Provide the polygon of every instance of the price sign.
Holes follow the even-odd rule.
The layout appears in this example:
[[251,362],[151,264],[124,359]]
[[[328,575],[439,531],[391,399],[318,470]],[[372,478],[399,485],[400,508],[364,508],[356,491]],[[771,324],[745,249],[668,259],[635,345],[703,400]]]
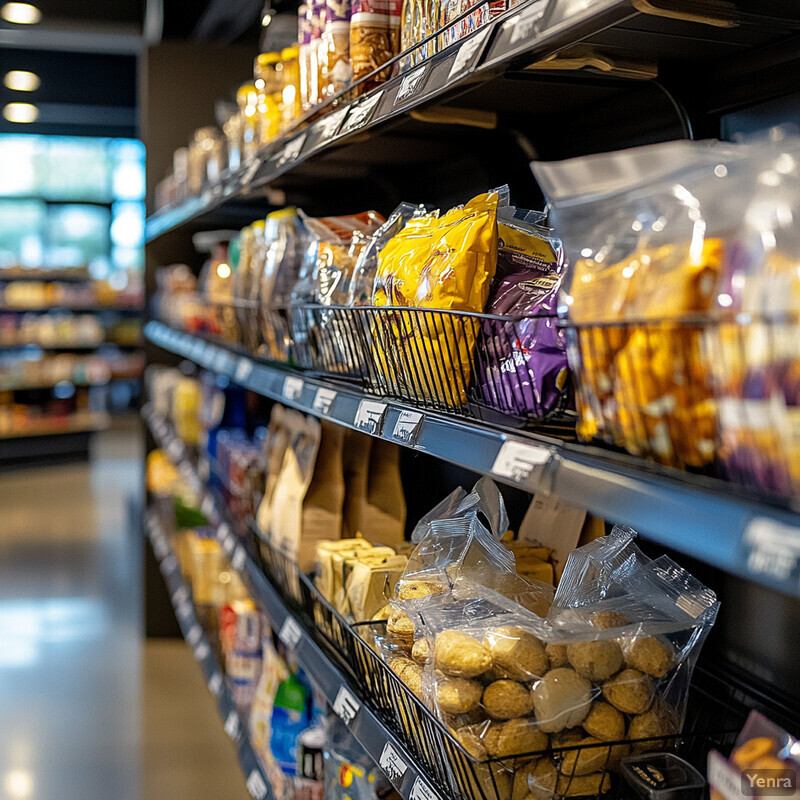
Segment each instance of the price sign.
[[210,651],[209,645],[205,642],[200,642],[200,644],[195,648],[194,653],[196,660],[202,661],[209,655]]
[[260,168],[262,163],[259,158],[254,158],[247,166],[241,178],[241,184],[243,187],[248,185],[253,179]]
[[409,800],[441,800],[441,798],[419,775],[415,780],[409,795]]
[[244,548],[240,546],[236,548],[236,549],[231,559],[231,563],[233,567],[237,572],[241,572],[245,564],[246,556]]
[[187,641],[190,645],[194,647],[199,643],[202,636],[202,630],[198,624],[196,624],[191,627],[186,637]]
[[402,444],[409,445],[416,444],[421,429],[424,422],[424,417],[422,413],[413,411],[404,410],[400,414],[392,433],[392,439]]
[[352,133],[366,125],[383,95],[383,89],[370,95],[355,105],[350,107],[350,112],[341,129],[342,135]]
[[283,148],[275,163],[276,169],[282,169],[299,158],[301,152],[306,138],[306,133],[303,132],[286,143]]
[[206,495],[202,498],[201,507],[201,511],[206,517],[210,517],[212,515],[214,507],[213,502],[210,496]]
[[504,28],[511,27],[510,44],[514,45],[521,41],[529,39],[533,33],[537,22],[542,17],[542,4],[538,3],[532,7],[527,9],[516,17],[508,21],[504,24]]
[[182,448],[180,442],[176,439],[172,439],[169,443],[166,449],[167,453],[171,460],[175,460],[179,459],[182,453]]
[[302,638],[302,630],[293,617],[288,616],[284,622],[278,634],[279,638],[288,649],[294,649]]
[[743,536],[743,542],[747,551],[747,566],[749,571],[758,574],[765,574],[780,581],[786,581],[797,574],[800,561],[800,530],[795,527],[783,524],[765,517],[756,517],[748,523]]
[[249,774],[246,781],[247,788],[254,800],[264,800],[267,794],[267,785],[263,777],[259,771],[254,769]]
[[382,751],[379,761],[380,766],[392,782],[398,783],[407,770],[408,766],[403,760],[392,744],[387,742]]
[[323,415],[329,414],[333,403],[337,395],[337,392],[333,390],[324,388],[319,388],[316,392],[312,406],[313,410]]
[[192,612],[192,606],[188,599],[179,603],[177,607],[179,617],[185,620],[191,616]]
[[485,27],[461,43],[448,75],[448,80],[454,79],[466,70],[473,59],[479,52],[481,47],[486,40],[490,32],[490,27]]
[[413,96],[423,84],[423,79],[427,70],[427,65],[424,65],[414,70],[403,77],[399,88],[395,97],[394,104],[396,106],[403,101]]
[[333,710],[345,723],[349,725],[356,715],[360,708],[361,704],[345,686],[341,686],[338,692],[333,705]]
[[233,536],[229,535],[222,539],[222,546],[224,551],[229,557],[232,555],[236,545],[236,542]]
[[512,441],[505,441],[501,447],[492,467],[492,473],[498,477],[509,478],[517,482],[523,482],[527,480],[536,466],[544,465],[550,459],[551,453],[546,447],[542,446]]
[[293,376],[287,376],[284,380],[282,394],[287,401],[296,401],[301,397],[304,385],[304,381],[300,378]]
[[178,565],[176,558],[172,553],[169,553],[163,560],[161,563],[162,573],[166,575],[166,574],[170,573],[176,569]]
[[369,400],[362,400],[359,405],[354,422],[356,428],[367,433],[374,435],[380,435],[387,411],[387,404]]
[[242,383],[247,380],[252,372],[253,366],[252,362],[245,358],[240,358],[234,373],[234,377],[237,382]]
[[239,733],[240,727],[240,721],[237,713],[235,710],[231,710],[226,719],[224,726],[224,730],[231,739],[236,739]]
[[345,117],[349,111],[349,107],[346,106],[331,113],[317,124],[319,131],[318,144],[323,145],[333,139],[337,134]]
[[208,687],[210,691],[214,696],[218,697],[221,691],[222,687],[222,675],[218,672],[214,672],[209,680]]

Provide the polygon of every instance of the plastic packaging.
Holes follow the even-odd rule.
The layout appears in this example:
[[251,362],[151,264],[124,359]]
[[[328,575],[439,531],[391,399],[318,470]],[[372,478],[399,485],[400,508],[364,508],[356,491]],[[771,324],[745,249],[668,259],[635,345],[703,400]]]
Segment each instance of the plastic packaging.
[[294,45],[281,50],[282,80],[282,97],[281,108],[282,112],[281,131],[286,132],[292,129],[303,113],[302,108],[300,62],[300,50],[299,45]]
[[350,84],[352,76],[352,68],[350,56],[350,36],[351,0],[326,0],[326,14],[320,50],[322,54],[322,83],[321,92],[323,100],[333,96],[344,89]]
[[[400,37],[401,0],[352,0],[352,10],[350,24],[350,56],[352,63],[352,77],[354,82],[361,80],[399,53]],[[379,72],[356,87],[356,94],[362,94],[385,82],[390,77],[392,70],[388,68]]]
[[484,401],[498,410],[519,416],[543,418],[555,411],[574,406],[563,331],[558,327],[556,317],[558,292],[564,275],[564,267],[560,243],[550,231],[531,221],[539,216],[532,212],[517,219],[513,209],[501,209],[498,215],[498,262],[486,312],[500,316],[522,317],[517,321],[485,320],[482,324],[480,345],[481,359],[480,385]]
[[623,759],[621,771],[626,781],[640,796],[653,800],[701,800],[706,782],[701,773],[684,760],[671,753],[658,753],[635,756]]
[[552,206],[551,219],[563,240],[570,265],[569,284],[562,305],[577,329],[569,334],[579,385],[580,435],[586,439],[598,433],[635,454],[644,454],[671,466],[703,466],[713,459],[716,431],[709,367],[702,345],[701,326],[690,323],[713,308],[724,255],[723,240],[741,214],[741,197],[720,178],[742,158],[733,146],[716,143],[672,142],[556,163],[534,163],[533,169]]
[[280,53],[276,52],[260,53],[255,60],[254,65],[255,84],[257,92],[256,123],[256,130],[259,148],[274,140],[280,133],[283,119],[283,84]]
[[241,85],[237,91],[236,97],[241,123],[241,160],[245,161],[253,155],[259,148],[259,142],[256,119],[258,102],[258,93],[254,84],[250,82]]

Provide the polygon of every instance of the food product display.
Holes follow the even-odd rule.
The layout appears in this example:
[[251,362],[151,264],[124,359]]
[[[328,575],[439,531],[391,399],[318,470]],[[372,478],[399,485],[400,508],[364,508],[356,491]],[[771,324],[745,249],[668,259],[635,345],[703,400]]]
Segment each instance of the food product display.
[[350,53],[353,81],[357,82],[355,88],[357,94],[362,94],[385,82],[390,77],[391,69],[387,68],[372,75],[377,70],[400,52],[401,0],[351,0],[350,41]]

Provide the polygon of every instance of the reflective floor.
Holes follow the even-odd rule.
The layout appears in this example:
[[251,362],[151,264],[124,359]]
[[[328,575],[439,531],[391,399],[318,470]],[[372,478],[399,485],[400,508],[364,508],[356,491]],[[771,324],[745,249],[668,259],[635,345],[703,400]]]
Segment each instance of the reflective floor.
[[140,434],[132,422],[94,438],[91,462],[0,471],[0,799],[5,800],[98,800],[247,798],[234,752],[188,648],[182,642],[166,641],[143,645],[141,633],[140,560],[141,546],[128,521],[128,504],[141,490]]

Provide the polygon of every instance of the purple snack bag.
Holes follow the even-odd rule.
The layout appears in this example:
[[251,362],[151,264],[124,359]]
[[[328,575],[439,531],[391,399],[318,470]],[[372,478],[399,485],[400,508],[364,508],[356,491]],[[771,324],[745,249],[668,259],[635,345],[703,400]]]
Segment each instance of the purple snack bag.
[[486,310],[488,314],[519,318],[515,321],[484,320],[482,327],[478,378],[483,401],[497,410],[517,416],[541,419],[558,410],[574,409],[574,399],[563,332],[557,326],[556,309],[558,292],[563,276],[563,263],[559,256],[560,247],[554,248],[544,229],[520,219],[498,219],[499,232],[497,269]]

